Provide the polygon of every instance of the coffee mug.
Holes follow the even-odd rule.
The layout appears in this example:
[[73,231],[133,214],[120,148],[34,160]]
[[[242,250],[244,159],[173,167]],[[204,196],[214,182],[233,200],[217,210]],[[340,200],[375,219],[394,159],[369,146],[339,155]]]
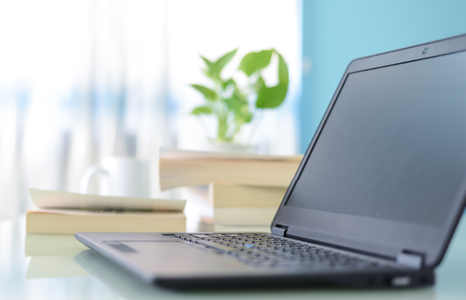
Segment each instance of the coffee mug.
[[97,174],[101,175],[99,183],[99,194],[113,196],[139,197],[150,198],[150,162],[147,160],[142,160],[131,157],[122,157],[110,156],[102,158],[100,164],[94,165],[88,168],[84,173],[81,179],[80,186],[80,193],[88,193],[90,184],[93,177]]

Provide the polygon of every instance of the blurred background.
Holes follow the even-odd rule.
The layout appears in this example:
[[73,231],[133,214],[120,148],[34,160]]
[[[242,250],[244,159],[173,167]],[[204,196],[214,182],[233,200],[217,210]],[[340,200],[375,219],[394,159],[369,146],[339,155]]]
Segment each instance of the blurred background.
[[290,74],[290,83],[286,100],[280,108],[262,114],[250,142],[257,145],[260,153],[287,155],[304,153],[347,65],[354,58],[466,33],[466,0],[351,0],[138,0],[15,0],[0,0],[0,220],[21,214],[31,205],[27,191],[29,187],[58,190],[77,191],[80,178],[84,170],[104,156],[115,155],[132,156],[145,159],[155,159],[160,146],[190,149],[206,137],[199,120],[190,115],[190,111],[205,100],[189,84],[195,83],[204,84],[207,80],[201,71],[203,64],[199,54],[213,60],[238,47],[238,53],[224,72],[233,72],[241,57],[248,52],[276,48],[287,61]]

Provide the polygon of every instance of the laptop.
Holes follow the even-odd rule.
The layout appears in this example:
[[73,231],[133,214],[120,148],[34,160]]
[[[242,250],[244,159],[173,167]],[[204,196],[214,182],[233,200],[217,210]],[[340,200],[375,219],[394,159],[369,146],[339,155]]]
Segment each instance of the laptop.
[[337,286],[371,288],[429,286],[435,283],[434,269],[440,264],[464,209],[466,186],[466,34],[451,38],[353,60],[348,66],[336,91],[271,224],[271,233],[76,233],[76,239],[146,282],[175,289],[232,287]]

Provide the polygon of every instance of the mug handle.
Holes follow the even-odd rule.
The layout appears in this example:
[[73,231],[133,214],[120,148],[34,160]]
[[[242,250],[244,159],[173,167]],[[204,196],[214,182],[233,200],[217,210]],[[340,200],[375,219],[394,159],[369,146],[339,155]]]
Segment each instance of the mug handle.
[[86,169],[86,170],[83,174],[80,181],[80,193],[84,193],[85,194],[89,193],[89,188],[90,182],[93,177],[96,173],[102,173],[107,176],[109,175],[107,170],[103,168],[99,165],[94,165]]

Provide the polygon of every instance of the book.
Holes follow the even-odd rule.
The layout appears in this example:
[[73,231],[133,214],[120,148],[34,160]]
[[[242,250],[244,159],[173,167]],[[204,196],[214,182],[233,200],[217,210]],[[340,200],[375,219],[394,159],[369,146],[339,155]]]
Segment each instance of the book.
[[302,156],[276,156],[252,154],[209,152],[180,150],[176,149],[164,149],[162,148],[160,152],[159,164],[160,184],[161,191],[177,187],[187,186],[206,185],[212,182],[216,183],[242,185],[282,187],[288,187],[299,166]]
[[204,192],[203,196],[211,206],[220,207],[274,207],[278,208],[286,192],[287,188],[285,187],[272,187],[260,186],[238,185],[215,183],[211,183],[205,188],[201,188],[193,187],[200,193]]
[[227,232],[236,233],[252,233],[250,232],[259,233],[270,233],[270,224],[266,225],[229,225],[211,224],[207,224],[202,222],[188,221],[187,224],[187,232],[212,232],[229,233]]
[[191,222],[199,222],[212,225],[224,225],[247,226],[269,226],[278,208],[278,205],[265,207],[222,207],[212,206],[205,197],[192,191],[197,189],[188,188],[183,190],[184,193],[188,200],[185,211],[187,219]]
[[206,186],[187,187],[183,189],[184,197],[188,199],[188,203],[185,212],[190,222],[199,222],[208,225],[212,225],[214,230],[221,230],[221,228],[215,228],[215,226],[270,226],[272,220],[281,202],[287,188],[228,185],[213,183]]
[[[199,222],[207,225],[218,226],[224,225],[231,226],[270,226],[272,220],[277,210],[286,191],[287,188],[228,185],[212,183],[207,186],[201,186],[187,187],[183,189],[183,195],[188,201],[185,211],[187,217],[190,222]],[[222,229],[213,227],[216,231]]]
[[153,199],[130,197],[105,196],[73,193],[58,191],[50,191],[29,189],[33,203],[41,208],[34,211],[26,211],[26,233],[33,233],[73,234],[77,232],[146,232],[167,231],[184,232],[186,228],[186,218],[183,212],[186,202],[185,200]]
[[76,210],[42,209],[34,211],[27,211],[26,216],[26,233],[45,233],[68,234],[73,234],[77,232],[179,232],[185,232],[186,228],[186,218],[183,212],[156,212],[110,211],[102,210],[98,211],[86,210]]
[[203,205],[197,204],[190,207],[188,203],[186,214],[190,220],[196,220],[203,223],[214,225],[224,225],[247,226],[265,226],[270,225],[277,211],[277,207],[214,207],[207,205],[201,206]]
[[34,204],[39,207],[44,208],[57,208],[80,209],[84,208],[93,209],[106,209],[129,210],[165,211],[182,211],[186,203],[186,200],[170,199],[159,199],[132,197],[110,196],[106,196],[91,194],[84,194],[59,191],[55,191],[35,189],[31,188],[29,192]]

